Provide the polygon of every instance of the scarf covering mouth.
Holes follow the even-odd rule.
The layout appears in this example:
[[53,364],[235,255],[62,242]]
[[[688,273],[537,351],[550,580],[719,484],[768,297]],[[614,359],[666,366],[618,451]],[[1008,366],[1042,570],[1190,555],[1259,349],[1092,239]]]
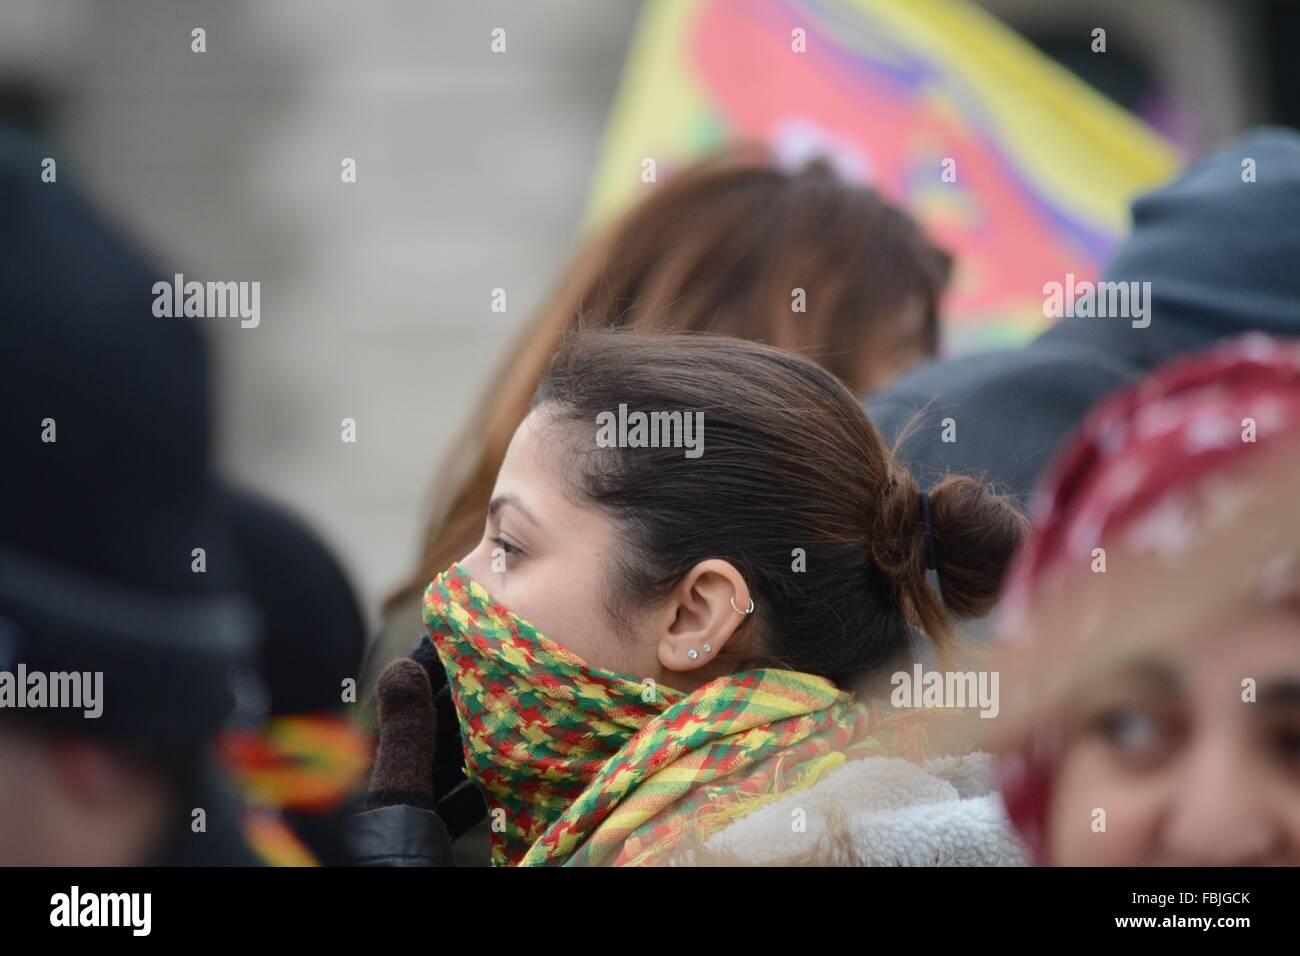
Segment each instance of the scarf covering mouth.
[[689,693],[590,666],[498,603],[456,563],[431,583],[424,596],[424,623],[448,673],[462,734],[467,774],[479,786],[488,803],[492,860],[495,865],[651,865],[663,862],[687,840],[701,841],[745,814],[813,783],[848,759],[886,755],[922,761],[928,751],[927,728],[937,715],[920,710],[884,712],[817,676],[787,670],[760,669],[720,677]]

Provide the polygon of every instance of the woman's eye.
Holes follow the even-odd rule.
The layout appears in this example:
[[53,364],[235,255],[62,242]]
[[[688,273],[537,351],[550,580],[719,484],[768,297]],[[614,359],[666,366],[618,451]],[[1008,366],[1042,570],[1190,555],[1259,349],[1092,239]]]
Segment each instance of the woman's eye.
[[1273,750],[1284,767],[1294,773],[1300,776],[1300,727],[1294,726],[1285,726],[1276,729],[1273,734]]
[[520,549],[504,538],[500,536],[490,538],[495,545],[503,550],[506,555],[512,555],[520,553]]
[[1163,757],[1175,743],[1175,731],[1169,724],[1150,712],[1131,708],[1120,708],[1103,713],[1093,723],[1093,729],[1122,760],[1138,764],[1151,763]]

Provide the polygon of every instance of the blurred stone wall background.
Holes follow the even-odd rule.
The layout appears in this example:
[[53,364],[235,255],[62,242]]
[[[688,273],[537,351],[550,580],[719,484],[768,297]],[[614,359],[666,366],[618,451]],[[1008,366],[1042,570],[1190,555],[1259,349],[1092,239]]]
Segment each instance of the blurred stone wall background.
[[[72,166],[98,197],[169,266],[199,280],[261,281],[261,326],[244,330],[233,320],[209,320],[219,360],[220,459],[226,471],[304,514],[341,554],[372,614],[413,556],[433,469],[473,410],[499,356],[572,249],[600,139],[639,9],[633,0],[0,0],[0,119],[24,119],[59,142],[61,170]],[[1243,14],[1252,4],[1208,0],[985,0],[985,5],[1020,28],[1060,37],[1104,19],[1121,49],[1156,62],[1197,116],[1188,140],[1216,140],[1255,120],[1263,112],[1248,53],[1256,41]],[[340,442],[340,420],[357,420],[357,444]],[[339,181],[343,157],[357,160],[357,184]],[[207,53],[191,53],[190,30],[207,30]],[[490,52],[491,30],[506,29],[507,53]],[[507,289],[507,313],[490,310],[492,289]]]
[[[71,168],[167,264],[197,280],[261,280],[261,325],[242,330],[236,320],[208,320],[219,361],[221,459],[226,471],[304,514],[341,554],[371,612],[412,558],[434,468],[472,409],[498,356],[568,255],[637,10],[633,0],[544,0],[504,3],[439,0],[249,0],[178,3],[168,0],[1,0],[0,80],[31,82]],[[207,53],[191,53],[190,30],[199,25],[207,30]],[[357,159],[357,184],[341,183],[342,158]],[[507,53],[490,52],[491,30],[506,29]],[[357,444],[339,440],[345,416],[357,421]],[[507,313],[489,308],[495,287],[507,289]]]

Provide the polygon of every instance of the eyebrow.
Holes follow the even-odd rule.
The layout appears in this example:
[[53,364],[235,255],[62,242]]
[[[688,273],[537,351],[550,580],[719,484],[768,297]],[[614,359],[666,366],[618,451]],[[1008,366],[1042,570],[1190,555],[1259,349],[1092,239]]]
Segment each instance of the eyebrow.
[[1180,689],[1180,683],[1174,670],[1162,662],[1151,659],[1139,659],[1127,661],[1090,676],[1071,693],[1072,706],[1078,708],[1083,712],[1090,711],[1097,706],[1099,700],[1104,701],[1118,694],[1138,692],[1153,692],[1163,695],[1176,695]]
[[1133,680],[1150,685],[1162,691],[1178,691],[1181,682],[1175,670],[1165,663],[1157,660],[1144,659],[1133,662],[1116,670],[1108,676],[1107,681],[1122,680]]
[[490,502],[487,509],[487,514],[490,519],[496,517],[503,507],[509,506],[515,509],[527,520],[536,525],[541,525],[537,519],[522,503],[518,496],[512,493],[506,493],[494,497]]

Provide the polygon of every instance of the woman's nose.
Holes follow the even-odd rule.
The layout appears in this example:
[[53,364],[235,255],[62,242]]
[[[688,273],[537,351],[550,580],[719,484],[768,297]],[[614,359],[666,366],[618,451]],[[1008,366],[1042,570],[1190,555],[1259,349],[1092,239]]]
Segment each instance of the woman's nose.
[[461,559],[459,563],[468,575],[477,581],[482,581],[486,579],[484,573],[489,563],[483,560],[484,546],[480,545]]
[[1280,852],[1285,836],[1284,822],[1269,802],[1267,782],[1262,777],[1266,769],[1258,766],[1259,757],[1250,749],[1224,735],[1201,740],[1186,756],[1185,770],[1177,787],[1172,790],[1160,837],[1162,855],[1178,865],[1241,866],[1265,863]]

